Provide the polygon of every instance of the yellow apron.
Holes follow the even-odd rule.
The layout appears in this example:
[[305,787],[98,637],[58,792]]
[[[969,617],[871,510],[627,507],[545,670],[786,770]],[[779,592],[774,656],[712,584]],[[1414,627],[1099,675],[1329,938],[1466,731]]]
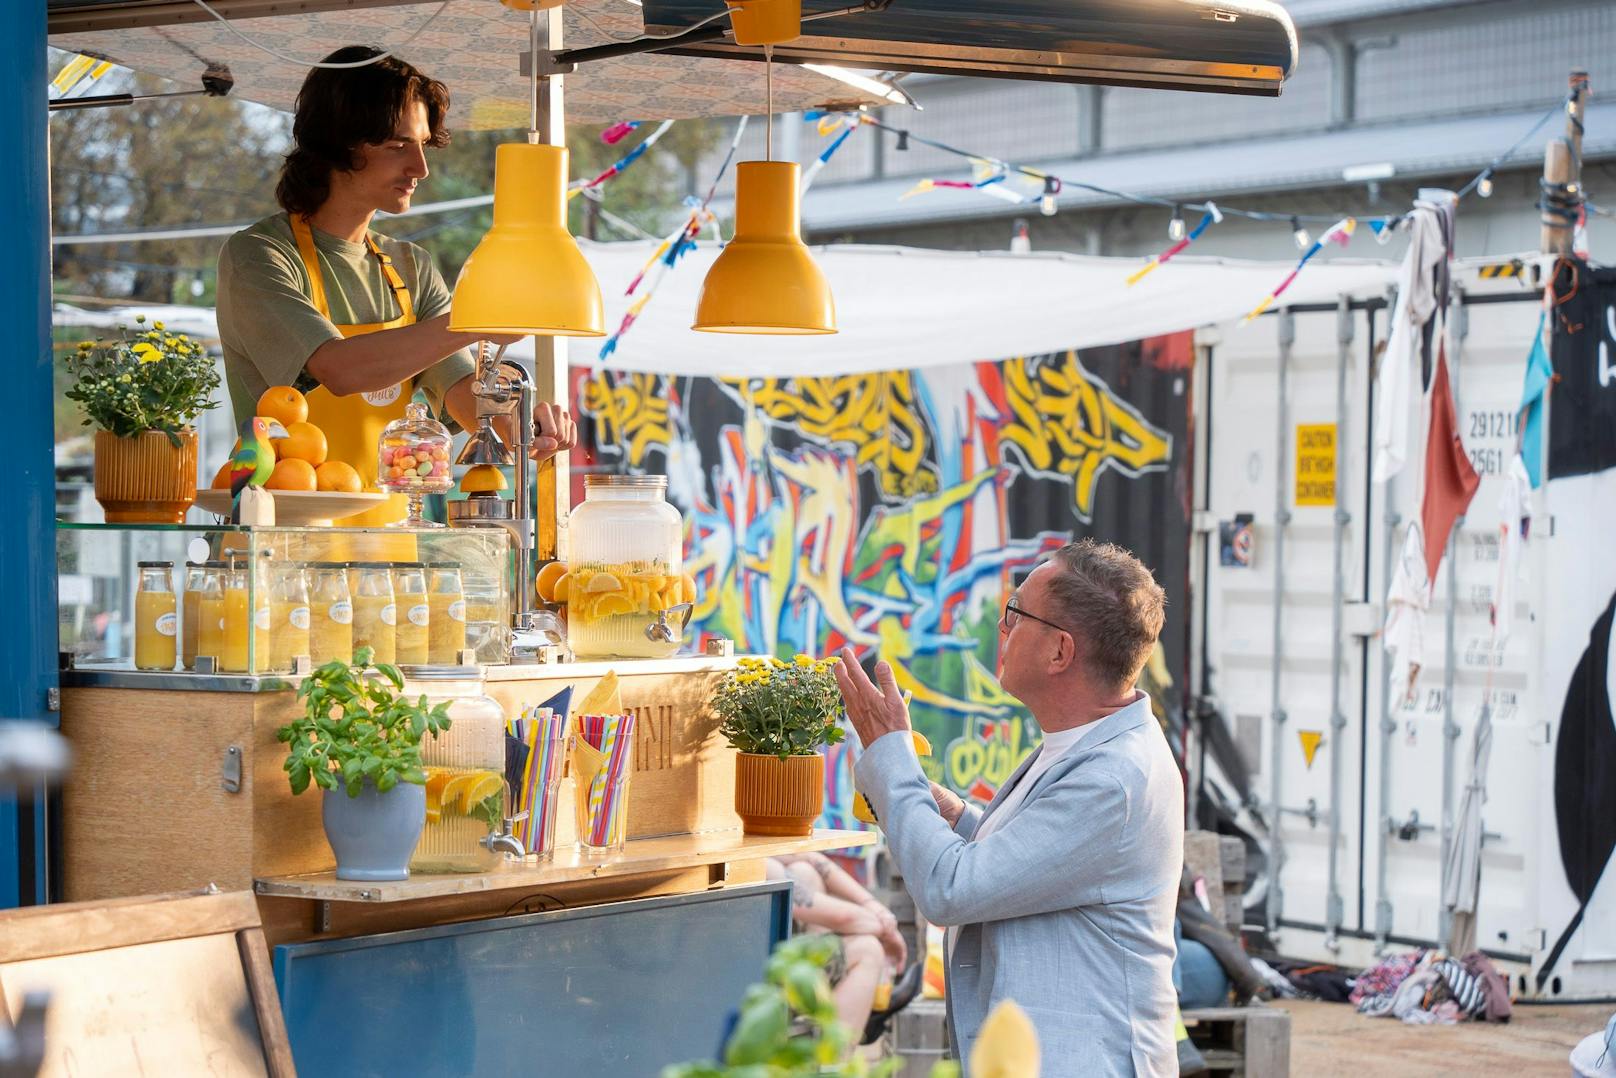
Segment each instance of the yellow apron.
[[[310,421],[326,434],[329,458],[347,462],[357,470],[364,491],[377,492],[378,442],[387,424],[403,417],[416,383],[409,377],[392,387],[375,392],[337,396],[321,385],[307,394]],[[311,227],[303,216],[289,215],[293,233],[311,284],[311,301],[345,338],[412,325],[416,321],[411,293],[388,257],[367,232],[364,243],[378,260],[401,313],[390,321],[361,324],[338,324],[332,318]],[[394,494],[384,506],[333,522],[340,528],[377,527],[404,519],[407,514],[407,498]],[[380,557],[382,552],[365,550],[373,544],[355,543],[352,557]],[[413,556],[413,541],[394,555],[408,559]],[[343,561],[343,551],[333,550],[327,557]]]

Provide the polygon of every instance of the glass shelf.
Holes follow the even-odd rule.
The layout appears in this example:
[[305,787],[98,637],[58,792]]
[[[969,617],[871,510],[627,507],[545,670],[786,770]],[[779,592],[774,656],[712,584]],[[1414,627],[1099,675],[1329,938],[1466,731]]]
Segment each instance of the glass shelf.
[[[502,528],[410,529],[396,527],[346,528],[325,526],[139,525],[59,521],[57,528],[59,649],[85,670],[132,663],[134,657],[136,596],[140,561],[169,562],[180,641],[186,632],[186,563],[235,558],[238,564],[271,566],[259,576],[248,572],[246,606],[260,628],[236,627],[246,639],[244,661],[239,640],[220,674],[242,676],[276,673],[291,661],[269,658],[289,648],[272,646],[276,626],[270,614],[270,584],[275,574],[312,562],[455,562],[461,566],[467,646],[484,666],[509,663],[511,646],[510,611],[514,572],[509,533]],[[178,667],[160,673],[177,677],[201,677]]]

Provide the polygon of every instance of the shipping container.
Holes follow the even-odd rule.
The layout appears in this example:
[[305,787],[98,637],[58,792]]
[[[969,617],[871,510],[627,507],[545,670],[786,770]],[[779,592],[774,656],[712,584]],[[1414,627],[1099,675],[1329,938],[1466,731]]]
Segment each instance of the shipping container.
[[[1190,682],[1230,743],[1223,754],[1199,752],[1191,778],[1193,812],[1248,834],[1253,854],[1246,921],[1265,927],[1283,954],[1358,966],[1387,951],[1445,946],[1451,921],[1442,899],[1443,865],[1454,841],[1484,701],[1491,704],[1492,751],[1486,774],[1476,945],[1500,961],[1524,996],[1595,998],[1616,995],[1616,869],[1588,861],[1608,859],[1610,822],[1578,818],[1573,776],[1556,773],[1557,746],[1571,678],[1616,587],[1616,469],[1549,481],[1530,496],[1535,513],[1516,579],[1507,639],[1497,634],[1491,612],[1500,587],[1500,506],[1516,444],[1523,378],[1541,313],[1541,295],[1518,278],[1482,279],[1477,265],[1458,265],[1449,361],[1460,439],[1481,482],[1438,569],[1423,627],[1423,662],[1412,686],[1381,648],[1388,586],[1408,521],[1419,519],[1424,439],[1413,427],[1408,462],[1388,483],[1371,482],[1374,423],[1388,402],[1376,398],[1373,373],[1391,317],[1386,296],[1285,311],[1245,326],[1216,326],[1198,334],[1194,418],[1198,454]],[[1550,414],[1548,423],[1587,423],[1589,416]],[[1616,680],[1601,669],[1597,680],[1608,690]]]

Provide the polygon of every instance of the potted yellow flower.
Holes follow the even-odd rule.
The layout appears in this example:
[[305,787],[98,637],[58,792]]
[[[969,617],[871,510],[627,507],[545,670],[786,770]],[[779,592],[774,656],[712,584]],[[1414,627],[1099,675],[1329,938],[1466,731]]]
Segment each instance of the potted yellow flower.
[[74,382],[64,396],[79,403],[87,416],[84,425],[97,427],[94,442],[95,492],[109,522],[181,524],[195,497],[197,481],[197,434],[191,423],[200,413],[217,405],[212,396],[221,382],[214,362],[203,347],[183,334],[168,332],[161,321],[145,326],[145,316],[137,316],[137,327],[117,326],[115,338],[80,342],[65,360]]
[[823,746],[840,742],[845,735],[838,723],[844,709],[832,668],[837,660],[797,655],[791,664],[776,658],[743,658],[718,689],[712,702],[724,737],[738,751],[735,804],[746,834],[781,836],[806,836],[824,807],[824,758],[818,750]]

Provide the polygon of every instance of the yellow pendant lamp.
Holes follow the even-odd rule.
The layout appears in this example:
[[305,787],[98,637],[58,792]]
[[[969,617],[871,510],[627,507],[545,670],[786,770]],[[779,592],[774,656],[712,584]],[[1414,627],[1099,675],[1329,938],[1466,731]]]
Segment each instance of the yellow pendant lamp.
[[791,40],[801,35],[802,0],[725,0],[730,12],[734,40],[738,45],[750,46],[780,44]]
[[698,301],[694,329],[709,332],[791,335],[831,334],[836,332],[834,301],[826,279],[801,238],[799,228],[799,166],[794,162],[752,161],[737,165],[736,232],[707,273]]
[[565,147],[528,143],[506,143],[496,148],[493,226],[464,264],[453,292],[449,330],[470,333],[595,337],[605,336],[602,294],[595,276],[566,227],[566,180],[569,154]]
[[[799,165],[794,162],[776,162],[771,159],[737,164],[736,231],[705,276],[692,329],[708,332],[769,335],[820,335],[837,333],[834,300],[824,275],[800,237]],[[765,155],[772,158],[772,48],[766,45],[767,108],[770,119]]]

